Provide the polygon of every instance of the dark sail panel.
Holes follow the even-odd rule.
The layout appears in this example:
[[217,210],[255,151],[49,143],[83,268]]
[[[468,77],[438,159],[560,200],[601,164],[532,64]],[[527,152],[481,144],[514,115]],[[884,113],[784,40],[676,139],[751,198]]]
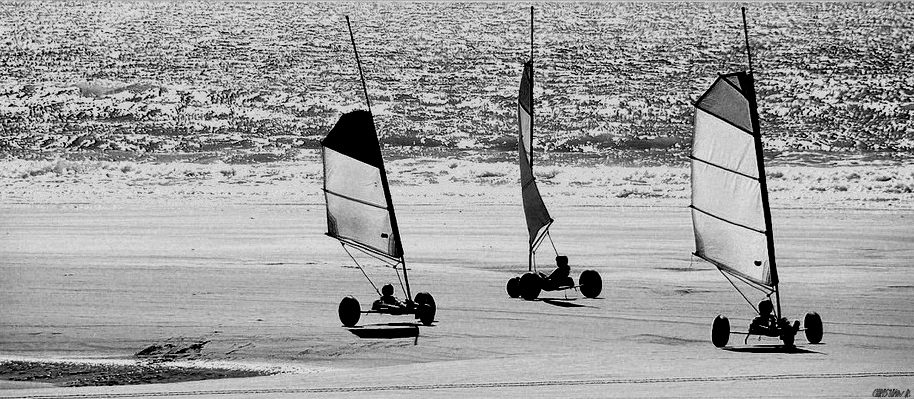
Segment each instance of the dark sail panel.
[[532,95],[533,75],[532,62],[527,62],[524,66],[518,97],[518,122],[519,126],[518,151],[523,203],[531,248],[541,241],[553,221],[548,212],[536,184],[532,168],[532,142],[533,102]]
[[396,229],[380,148],[371,113],[364,111],[355,111],[343,115],[321,144],[324,168],[324,187],[327,209],[328,235],[349,243],[395,259],[402,257],[402,249]]
[[735,84],[731,82],[736,76],[733,74],[721,76],[699,100],[696,104],[696,107],[715,116],[720,119],[748,132],[753,132],[749,108],[749,102],[740,88],[740,84]]

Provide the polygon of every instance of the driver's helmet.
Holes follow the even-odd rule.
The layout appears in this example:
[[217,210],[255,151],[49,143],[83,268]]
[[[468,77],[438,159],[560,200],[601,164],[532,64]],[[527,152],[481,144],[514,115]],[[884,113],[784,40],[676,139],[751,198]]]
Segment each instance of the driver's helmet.
[[555,258],[557,266],[562,267],[567,266],[568,264],[568,258],[569,257],[560,255]]
[[390,284],[386,284],[382,287],[381,292],[383,296],[392,296],[394,292],[394,287]]
[[770,314],[773,310],[773,306],[770,300],[768,299],[763,299],[758,305],[758,309],[760,313],[760,314],[765,315]]

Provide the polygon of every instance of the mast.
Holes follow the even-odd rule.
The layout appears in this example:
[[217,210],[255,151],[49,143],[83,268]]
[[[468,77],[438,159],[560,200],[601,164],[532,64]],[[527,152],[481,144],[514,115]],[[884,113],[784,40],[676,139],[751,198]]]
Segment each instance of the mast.
[[[404,279],[406,295],[408,301],[412,298],[409,285],[406,262],[402,247],[400,234],[390,190],[385,167],[383,165],[379,169],[384,195],[389,211],[392,232],[394,236],[396,245],[396,249],[400,256],[400,263],[403,268]],[[370,100],[368,94],[367,87],[357,50],[349,18],[347,14],[346,20],[360,76],[364,94],[369,113],[371,114]]]
[[530,28],[530,36],[531,48],[530,59],[532,63],[532,61],[534,57],[534,39],[533,35],[534,29],[534,8],[532,5],[530,8],[531,15]]
[[781,319],[781,310],[778,285],[779,281],[776,266],[776,260],[770,208],[764,162],[763,149],[761,138],[759,115],[758,115],[756,94],[754,86],[754,77],[752,71],[751,54],[748,37],[748,30],[746,20],[746,8],[742,7],[747,56],[749,64],[749,72],[746,81],[746,93],[749,106],[750,116],[753,132],[756,156],[759,173],[758,179],[761,193],[761,197],[769,261],[769,267],[772,284],[774,288],[777,318]]
[[366,82],[364,76],[362,69],[355,42],[353,33],[348,15],[346,17],[347,26],[349,31],[352,44],[359,72],[365,98],[369,113],[371,113],[370,99],[368,95]]
[[[530,59],[529,61],[531,65],[530,88],[530,155],[529,153],[531,171],[533,166],[533,138],[532,136],[534,123],[533,110],[533,73],[534,43],[534,8],[532,5],[530,8]],[[535,243],[531,243],[528,249],[528,271],[533,271]]]
[[748,64],[749,73],[751,74],[753,70],[752,65],[752,60],[750,48],[748,35],[748,31],[746,17],[746,7],[742,7],[742,15],[744,26],[744,34],[747,54]]
[[534,87],[533,72],[534,40],[534,9],[531,5],[530,12],[530,42],[531,46],[530,59],[529,61],[531,65],[530,88],[530,155],[529,153],[531,171],[533,167],[533,141],[534,119],[534,98],[533,91]]

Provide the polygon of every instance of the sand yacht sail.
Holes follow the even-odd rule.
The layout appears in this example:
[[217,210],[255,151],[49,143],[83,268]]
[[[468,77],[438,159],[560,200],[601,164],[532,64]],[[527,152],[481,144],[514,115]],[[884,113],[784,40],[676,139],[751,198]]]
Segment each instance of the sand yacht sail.
[[[602,290],[602,281],[599,273],[593,270],[585,270],[581,275],[579,284],[575,285],[574,280],[565,273],[561,276],[549,276],[536,272],[535,252],[547,237],[551,241],[549,229],[554,221],[550,215],[538,189],[533,171],[534,155],[533,148],[534,104],[533,89],[534,85],[533,60],[534,51],[533,40],[533,7],[531,7],[530,39],[531,43],[530,58],[524,65],[518,96],[518,157],[523,206],[528,233],[528,273],[521,276],[510,279],[506,288],[509,296],[516,298],[520,296],[528,300],[536,299],[542,290],[549,291],[580,288],[581,293],[587,297],[596,298]],[[556,260],[560,267],[567,269],[567,257],[559,255],[556,249]]]
[[[720,75],[706,92],[695,102],[694,129],[690,159],[692,172],[691,182],[692,192],[691,209],[696,247],[694,255],[716,266],[731,283],[736,279],[760,291],[768,298],[755,310],[760,315],[745,335],[777,336],[789,347],[793,342],[799,324],[790,325],[781,313],[779,283],[759,122],[750,53],[749,57],[749,70]],[[726,346],[731,332],[727,317],[717,316],[712,327],[712,342],[719,347]],[[822,329],[821,320],[817,313],[809,313],[804,322],[807,339],[813,344],[821,341]],[[743,15],[747,52],[749,51],[748,30],[745,24],[745,7]],[[733,284],[748,302],[755,308],[738,286]],[[770,312],[774,312],[773,319],[769,322]],[[773,306],[770,298],[774,295]]]
[[344,326],[351,327],[357,323],[362,313],[412,314],[424,324],[429,325],[433,322],[436,308],[433,297],[426,292],[419,293],[412,301],[405,258],[383,159],[376,131],[367,90],[348,16],[347,21],[366,99],[368,110],[357,110],[342,115],[336,124],[321,142],[324,171],[324,189],[327,212],[327,235],[338,240],[349,254],[348,248],[356,249],[393,267],[397,274],[402,270],[403,275],[401,286],[406,297],[405,302],[384,300],[393,293],[381,293],[353,256],[349,255],[381,297],[368,311],[362,311],[358,302],[353,296],[347,296],[340,302],[339,317]]

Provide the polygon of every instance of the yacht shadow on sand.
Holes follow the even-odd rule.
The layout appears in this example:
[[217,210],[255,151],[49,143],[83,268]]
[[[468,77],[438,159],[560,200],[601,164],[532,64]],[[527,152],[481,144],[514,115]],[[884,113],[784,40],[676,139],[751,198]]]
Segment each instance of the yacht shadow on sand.
[[578,303],[574,303],[580,298],[539,298],[535,300],[555,306],[562,307],[593,307],[588,305]]
[[797,354],[823,354],[823,353],[795,346],[787,347],[780,345],[754,345],[756,346],[734,347],[723,347],[719,349],[733,352],[750,353],[774,353]]
[[418,339],[419,333],[419,324],[415,323],[379,323],[377,324],[366,325],[360,326],[348,327],[347,330],[360,338],[367,339],[391,339],[414,338]]

